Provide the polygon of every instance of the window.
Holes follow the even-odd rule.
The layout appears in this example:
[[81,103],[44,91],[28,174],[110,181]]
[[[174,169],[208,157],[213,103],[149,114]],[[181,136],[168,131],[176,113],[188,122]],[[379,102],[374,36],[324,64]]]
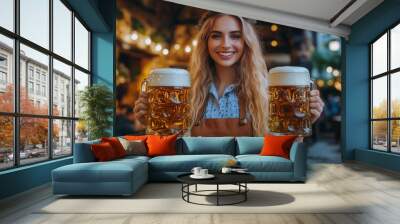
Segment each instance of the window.
[[[60,92],[60,99],[63,104],[64,102],[64,96],[68,96],[72,95],[72,90],[70,89],[65,89],[65,85],[67,84],[71,85],[72,83],[72,67],[55,59],[53,61],[54,68],[53,73],[54,82],[53,85],[53,90],[55,94],[53,98],[53,103],[57,104],[59,103],[58,98]],[[68,107],[65,112],[68,117],[72,116],[72,108]],[[72,103],[72,98],[70,98],[66,100],[69,105],[73,104]],[[53,111],[54,114],[60,113],[59,109]]]
[[32,80],[34,79],[34,75],[33,68],[32,66],[29,66],[29,72],[28,70],[29,79]]
[[4,71],[0,71],[0,84],[5,85],[7,84],[7,75]]
[[[9,38],[4,35],[0,34],[0,46],[1,44],[0,53],[1,61],[0,72],[2,77],[1,79],[2,85],[0,85],[0,116],[1,112],[5,112],[12,113],[14,110],[14,85],[12,77],[15,75],[13,69],[10,69],[11,65],[9,67],[4,59],[9,58],[13,58],[14,46],[13,39]],[[0,8],[0,19],[1,21],[3,15],[1,15],[3,9]],[[0,0],[0,7],[1,7],[4,2]],[[3,147],[0,141],[0,148]],[[0,162],[0,170],[1,168],[1,160]],[[8,78],[11,81],[7,81]],[[0,140],[2,137],[0,134]],[[6,83],[3,81],[6,80]]]
[[67,59],[71,61],[71,55],[72,41],[71,43],[72,35],[72,25],[71,21],[72,17],[72,12],[63,4],[59,0],[55,0],[53,2],[54,12],[53,10],[54,20],[53,18],[54,28],[53,32],[54,38],[54,52]]
[[53,136],[57,136],[53,139],[54,150],[53,151],[53,157],[60,157],[65,155],[69,155],[71,154],[72,134],[72,124],[71,120],[64,120],[57,119],[53,120]]
[[7,56],[2,54],[0,54],[0,67],[6,68],[7,66]]
[[75,46],[75,60],[77,64],[86,69],[89,69],[89,33],[87,30],[77,18],[75,18],[75,41],[76,39]]
[[13,6],[14,0],[1,0],[0,3],[0,26],[11,31],[14,31],[14,24],[13,20],[14,14]]
[[40,81],[40,70],[36,69],[36,80],[39,81]]
[[33,94],[34,92],[34,85],[32,81],[29,81],[28,84],[28,90],[29,94]]
[[400,23],[398,25],[388,30],[374,41],[370,44],[371,62],[371,67],[370,82],[371,88],[370,92],[371,100],[371,112],[370,117],[371,129],[371,142],[370,144],[372,149],[382,151],[394,153],[400,153],[400,89],[397,87],[400,86]]
[[36,95],[40,95],[40,84],[36,84]]
[[0,79],[1,91],[5,92],[5,87],[7,83],[7,56],[1,53],[0,54]]
[[20,0],[20,34],[24,37],[41,46],[47,49],[49,48],[49,13],[44,13],[49,11],[49,0],[34,0],[36,1],[28,0]]
[[46,86],[42,85],[42,96],[46,97]]
[[[88,86],[91,74],[90,67],[90,51],[91,47],[90,38],[91,34],[86,25],[75,13],[67,1],[59,0],[0,0],[0,56],[0,83],[8,82],[7,87],[2,89],[0,84],[0,123],[3,130],[0,134],[0,170],[10,169],[25,165],[72,155],[74,143],[79,130],[79,139],[87,139],[86,125],[77,126],[80,113],[74,113],[75,97],[80,90],[76,90],[73,86]],[[15,89],[14,75],[18,79],[19,86]],[[16,63],[14,58],[20,58]],[[14,133],[15,128],[20,131]],[[13,21],[19,21],[16,25]],[[14,111],[15,107],[19,111]]]
[[89,75],[78,70],[76,70],[75,73],[75,116],[78,117],[79,117],[81,113],[81,109],[79,106],[80,98],[79,100],[80,92],[83,91],[89,84]]

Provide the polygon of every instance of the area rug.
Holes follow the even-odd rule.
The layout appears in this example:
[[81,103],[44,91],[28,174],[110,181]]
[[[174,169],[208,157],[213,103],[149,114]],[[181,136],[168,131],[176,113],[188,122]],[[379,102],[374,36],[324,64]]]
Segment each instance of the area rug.
[[[355,204],[347,202],[319,185],[313,184],[292,184],[272,183],[248,184],[249,189],[247,201],[236,205],[216,206],[198,205],[188,203],[182,200],[181,193],[181,185],[176,183],[152,183],[144,185],[135,195],[129,197],[77,197],[68,196],[56,197],[55,200],[47,204],[40,208],[35,213],[97,214],[154,213],[360,213],[360,208]],[[198,203],[215,204],[216,200],[214,193],[209,193],[214,195],[205,197],[201,196],[191,196],[191,200]],[[209,190],[216,189],[214,185],[201,185],[197,190]],[[222,203],[228,203],[241,198],[231,197],[223,197]],[[223,188],[226,190],[233,188],[233,186]]]

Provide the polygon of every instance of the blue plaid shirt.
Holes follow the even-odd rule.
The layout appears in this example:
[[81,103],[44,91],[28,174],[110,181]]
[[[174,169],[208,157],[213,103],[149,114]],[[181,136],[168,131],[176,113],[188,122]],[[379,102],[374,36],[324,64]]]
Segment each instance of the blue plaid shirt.
[[217,89],[214,83],[212,82],[209,89],[209,96],[207,104],[204,118],[239,118],[239,106],[237,94],[236,95],[237,84],[232,84],[227,86],[224,90],[223,95],[219,98]]

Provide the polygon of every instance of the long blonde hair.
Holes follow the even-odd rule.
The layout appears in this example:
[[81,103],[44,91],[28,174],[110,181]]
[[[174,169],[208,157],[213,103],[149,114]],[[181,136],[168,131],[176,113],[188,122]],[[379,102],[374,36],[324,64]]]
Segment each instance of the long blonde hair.
[[[253,130],[254,136],[260,136],[267,132],[267,83],[266,81],[267,69],[257,35],[252,25],[241,17],[229,15],[237,19],[241,22],[242,34],[244,41],[244,49],[240,61],[234,66],[239,79],[238,93],[240,93],[246,103],[246,110],[251,116]],[[192,92],[191,97],[192,113],[192,124],[202,118],[201,108],[206,106],[209,86],[213,79],[213,74],[215,74],[215,65],[209,54],[207,46],[209,35],[217,18],[227,14],[217,13],[209,13],[201,20],[201,26],[196,38],[198,44],[193,51],[189,67],[190,73],[192,77]]]

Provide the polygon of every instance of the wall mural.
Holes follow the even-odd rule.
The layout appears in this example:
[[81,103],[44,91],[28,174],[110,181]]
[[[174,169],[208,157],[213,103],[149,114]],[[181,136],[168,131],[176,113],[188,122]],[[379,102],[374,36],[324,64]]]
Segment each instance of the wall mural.
[[[332,35],[313,32],[255,20],[248,19],[158,0],[117,0],[117,7],[117,97],[116,106],[117,110],[116,135],[137,134],[149,133],[156,134],[170,134],[179,132],[185,135],[217,136],[222,135],[263,135],[266,131],[307,135],[313,133],[309,139],[315,141],[320,137],[327,137],[338,142],[340,134],[340,99],[341,83],[340,60],[340,39]],[[308,96],[310,89],[308,78],[313,80],[326,106],[321,114],[313,115],[308,106],[310,100]],[[303,72],[303,80],[297,76],[294,80],[290,75],[283,79],[281,73],[290,73]],[[296,66],[304,68],[299,70],[271,69],[280,66]],[[285,99],[273,103],[271,99],[285,94]],[[286,87],[272,90],[271,83]],[[278,112],[284,112],[286,117],[282,117]],[[167,70],[158,68],[175,68]]]

